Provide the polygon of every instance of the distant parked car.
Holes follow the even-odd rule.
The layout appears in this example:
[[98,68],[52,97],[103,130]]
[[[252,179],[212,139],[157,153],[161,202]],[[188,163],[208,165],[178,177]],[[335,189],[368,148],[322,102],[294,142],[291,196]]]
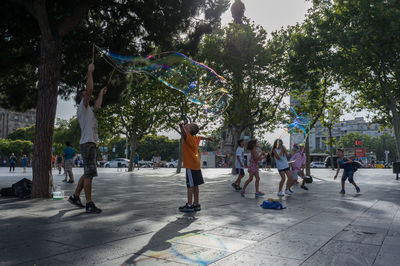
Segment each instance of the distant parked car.
[[175,161],[167,162],[166,165],[166,167],[171,168],[177,168],[178,164],[178,161],[177,160]]
[[377,162],[376,163],[376,168],[391,168],[391,165],[386,163],[383,161],[379,161]]
[[120,167],[124,168],[128,167],[130,161],[128,159],[122,158],[118,158],[114,159],[105,163],[104,166],[106,168],[117,168],[119,165],[120,163]]
[[311,162],[310,167],[313,168],[325,168],[325,163],[320,161],[313,161],[315,162]]

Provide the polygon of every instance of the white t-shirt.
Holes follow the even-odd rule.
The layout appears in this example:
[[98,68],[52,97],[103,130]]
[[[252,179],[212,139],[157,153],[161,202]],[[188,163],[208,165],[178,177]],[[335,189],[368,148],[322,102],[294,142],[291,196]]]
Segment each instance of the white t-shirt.
[[89,143],[87,142],[92,142],[97,144],[98,140],[98,125],[96,117],[94,113],[94,106],[90,106],[86,107],[85,108],[83,98],[78,106],[77,112],[77,116],[81,129],[81,133],[80,144]]
[[[236,151],[235,161],[235,165],[236,169],[243,169],[244,163],[244,148],[239,146]],[[239,156],[243,166],[241,166],[239,160],[238,162],[237,156]]]

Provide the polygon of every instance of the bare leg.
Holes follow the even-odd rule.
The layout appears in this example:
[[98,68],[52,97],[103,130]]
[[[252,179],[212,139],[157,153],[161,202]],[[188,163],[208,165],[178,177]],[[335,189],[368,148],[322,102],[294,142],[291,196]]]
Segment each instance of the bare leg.
[[72,170],[68,170],[70,171],[67,171],[68,176],[69,174],[70,181],[74,181],[74,178]]
[[238,184],[236,185],[240,186],[241,180],[244,176],[245,175],[239,175],[235,182],[235,184]]
[[255,185],[256,193],[260,192],[259,189],[259,183],[260,179],[259,174],[255,174]]
[[350,183],[353,184],[354,187],[357,187],[357,184],[353,181]]
[[196,204],[199,204],[199,186],[195,186],[193,189],[194,189],[194,202],[192,203]]
[[253,178],[253,174],[249,174],[249,178],[248,179],[245,183],[242,190],[245,191],[246,188],[251,181],[252,183]]
[[188,188],[187,189],[187,202],[190,206],[193,203],[192,198],[193,200],[194,191],[194,187],[190,187]]
[[92,178],[84,178],[84,185],[83,183],[85,194],[87,204],[88,203],[92,202]]
[[285,171],[286,175],[287,175],[286,190],[290,189],[295,182],[293,179],[292,174],[293,173],[289,170],[290,171]]
[[343,181],[341,181],[341,186],[343,191],[345,188],[345,182]]
[[84,179],[85,179],[83,175],[79,180],[74,194],[76,195],[74,196],[80,196],[82,190],[84,186]]
[[281,176],[281,180],[279,184],[279,192],[281,192],[284,184],[285,182],[286,177],[285,176],[285,172],[279,172],[280,176]]

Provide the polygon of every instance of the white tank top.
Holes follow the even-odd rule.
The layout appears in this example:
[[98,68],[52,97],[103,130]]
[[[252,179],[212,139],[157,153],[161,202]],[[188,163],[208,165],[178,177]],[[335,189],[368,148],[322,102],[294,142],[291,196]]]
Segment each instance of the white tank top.
[[[281,157],[280,155],[280,160],[279,160],[275,157],[276,166],[278,170],[282,170],[288,168],[289,168],[288,160],[287,159],[286,155],[282,155]],[[276,148],[275,150],[278,155],[280,154],[281,150]]]

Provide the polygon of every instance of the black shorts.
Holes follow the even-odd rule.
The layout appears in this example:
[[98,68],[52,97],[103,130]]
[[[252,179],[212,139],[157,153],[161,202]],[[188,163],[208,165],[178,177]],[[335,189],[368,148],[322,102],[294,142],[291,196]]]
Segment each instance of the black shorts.
[[343,172],[342,179],[341,178],[342,182],[345,182],[346,180],[347,178],[350,183],[354,182],[354,171],[350,170],[351,171],[346,171],[346,170]]
[[193,170],[186,168],[186,183],[188,188],[190,187],[194,187],[199,185],[204,184],[204,182],[201,170]]
[[283,169],[279,170],[278,168],[278,172],[285,172],[290,170],[289,166],[288,168]]
[[96,160],[97,156],[96,155],[97,151],[96,144],[91,142],[86,143],[80,144],[80,152],[81,152],[84,164],[83,163],[84,171],[84,175],[82,175],[86,178],[92,178],[96,176],[97,176],[97,165]]
[[236,168],[236,173],[241,175],[245,175],[244,169],[242,168]]

